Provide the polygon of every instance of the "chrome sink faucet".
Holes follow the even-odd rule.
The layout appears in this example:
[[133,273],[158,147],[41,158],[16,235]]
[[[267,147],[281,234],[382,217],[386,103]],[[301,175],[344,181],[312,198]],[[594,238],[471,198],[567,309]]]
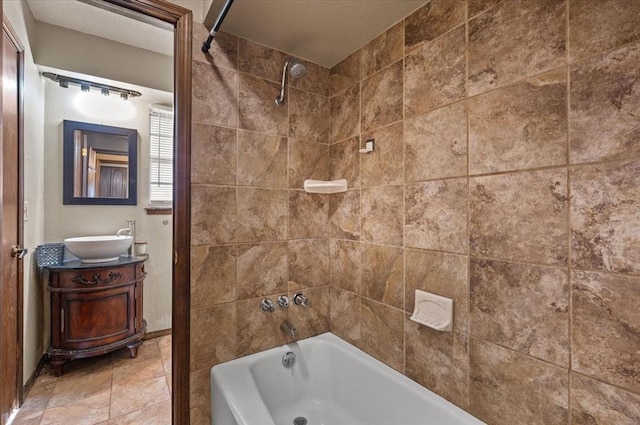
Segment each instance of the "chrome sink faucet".
[[287,320],[286,320],[281,323],[280,328],[281,331],[286,334],[292,338],[296,338],[297,334],[297,330],[294,325],[293,325]]
[[124,228],[117,231],[116,235],[120,236],[123,234],[127,234],[127,235],[132,237],[132,243],[128,250],[128,254],[129,256],[133,256],[134,252],[135,238],[136,240],[135,231],[135,227],[136,227],[134,219],[128,219],[130,220],[126,220],[127,224],[127,228]]

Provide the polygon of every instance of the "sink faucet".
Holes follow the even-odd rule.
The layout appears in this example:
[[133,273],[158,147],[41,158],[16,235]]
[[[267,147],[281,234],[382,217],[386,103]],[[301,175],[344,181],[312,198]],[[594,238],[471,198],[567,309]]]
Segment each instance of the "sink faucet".
[[286,320],[281,323],[280,328],[280,329],[283,333],[287,334],[292,338],[296,338],[297,334],[297,329],[287,320]]
[[125,228],[118,230],[116,234],[119,236],[123,235],[121,234],[126,234],[132,237],[132,243],[128,250],[128,254],[129,256],[133,256],[134,252],[135,239],[135,220],[133,219],[128,219],[130,220],[126,220],[127,224],[127,228]]

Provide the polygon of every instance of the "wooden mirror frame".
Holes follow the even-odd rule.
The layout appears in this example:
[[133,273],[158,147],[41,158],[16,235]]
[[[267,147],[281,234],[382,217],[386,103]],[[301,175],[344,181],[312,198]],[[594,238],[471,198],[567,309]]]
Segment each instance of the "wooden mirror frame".
[[[63,120],[63,205],[137,205],[137,140],[138,130],[132,129],[67,120]],[[118,198],[112,197],[78,197],[74,195],[76,182],[76,153],[75,130],[90,133],[99,133],[127,138],[128,150],[127,197]]]
[[190,272],[191,192],[190,188],[191,118],[192,86],[191,82],[192,66],[192,12],[174,4],[161,0],[82,0],[112,10],[111,5],[138,13],[163,22],[174,29],[174,177],[173,210],[173,239],[174,261],[172,275],[172,424],[177,425],[189,424],[190,418],[189,391],[190,341]]

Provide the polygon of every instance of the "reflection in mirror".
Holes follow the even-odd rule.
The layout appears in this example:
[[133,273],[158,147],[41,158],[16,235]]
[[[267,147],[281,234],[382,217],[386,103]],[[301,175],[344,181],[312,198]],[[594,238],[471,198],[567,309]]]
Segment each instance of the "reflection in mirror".
[[137,201],[136,191],[137,151],[137,131],[138,130],[65,120],[64,125],[64,204],[117,205],[136,205]]

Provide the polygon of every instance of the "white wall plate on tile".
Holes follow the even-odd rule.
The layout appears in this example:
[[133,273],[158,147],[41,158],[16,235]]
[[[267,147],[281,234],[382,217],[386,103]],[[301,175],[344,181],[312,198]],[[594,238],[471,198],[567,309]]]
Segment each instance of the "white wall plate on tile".
[[431,293],[419,290],[415,290],[415,309],[410,319],[415,322],[429,327],[439,331],[445,331],[449,332],[453,330],[453,300],[449,298],[444,297]]

